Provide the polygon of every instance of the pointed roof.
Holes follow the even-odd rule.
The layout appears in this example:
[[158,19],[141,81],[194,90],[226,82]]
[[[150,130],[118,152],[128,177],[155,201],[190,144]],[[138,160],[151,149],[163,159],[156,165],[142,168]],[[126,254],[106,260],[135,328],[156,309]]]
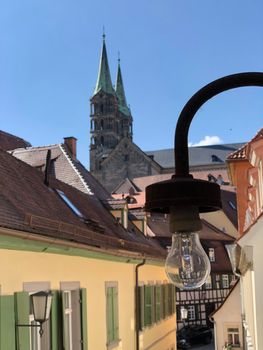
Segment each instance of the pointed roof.
[[112,84],[110,72],[107,55],[105,40],[105,34],[103,34],[103,42],[100,60],[99,71],[96,86],[94,91],[93,96],[99,92],[99,91],[103,91],[110,94],[115,94]]
[[120,59],[118,59],[118,67],[117,72],[116,85],[115,89],[118,100],[118,106],[120,111],[124,114],[128,116],[132,115],[131,114],[129,107],[127,105],[124,88],[122,77],[122,75],[120,65]]

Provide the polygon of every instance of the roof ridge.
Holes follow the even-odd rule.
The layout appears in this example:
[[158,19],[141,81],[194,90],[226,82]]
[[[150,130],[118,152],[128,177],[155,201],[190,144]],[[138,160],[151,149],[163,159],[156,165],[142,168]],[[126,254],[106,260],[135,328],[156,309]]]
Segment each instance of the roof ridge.
[[21,152],[19,153],[25,152],[29,150],[46,149],[50,149],[51,147],[54,148],[59,146],[61,144],[50,144],[52,145],[38,146],[32,146],[24,148],[19,148],[12,150],[9,151],[12,152]]
[[72,159],[69,154],[68,154],[64,148],[63,144],[59,144],[59,146],[62,152],[67,159],[70,164],[71,165],[73,169],[79,177],[86,190],[87,190],[89,195],[94,195],[90,188],[86,182],[84,178],[76,167],[72,160]]

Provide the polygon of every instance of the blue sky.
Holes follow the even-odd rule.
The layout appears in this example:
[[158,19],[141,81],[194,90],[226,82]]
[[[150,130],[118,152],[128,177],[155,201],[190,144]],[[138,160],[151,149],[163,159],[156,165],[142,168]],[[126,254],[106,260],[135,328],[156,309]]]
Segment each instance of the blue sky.
[[[127,100],[131,107],[134,120],[134,140],[144,151],[173,147],[174,130],[179,113],[190,97],[200,88],[211,81],[225,75],[246,71],[263,71],[263,0],[183,0],[103,0],[74,0],[3,0],[1,4],[0,21],[0,111],[1,129],[24,138],[35,146],[62,142],[64,136],[75,136],[78,140],[78,156],[84,165],[88,165],[89,141],[89,100],[96,82],[102,39],[102,29],[105,25],[108,56],[113,82],[116,74],[118,53],[119,50]],[[189,142],[195,144],[202,140],[213,136],[225,143],[248,141],[263,125],[263,88],[243,88],[224,93],[205,104],[194,119],[190,129]]]

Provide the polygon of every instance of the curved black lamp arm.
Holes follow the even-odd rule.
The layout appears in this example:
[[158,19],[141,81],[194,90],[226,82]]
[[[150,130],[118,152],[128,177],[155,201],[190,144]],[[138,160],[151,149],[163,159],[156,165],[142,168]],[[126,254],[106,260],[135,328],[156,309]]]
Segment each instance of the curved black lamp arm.
[[227,76],[214,81],[205,86],[192,96],[192,97],[185,105],[179,117],[176,128],[174,146],[175,158],[176,176],[180,176],[184,177],[189,175],[188,143],[188,132],[192,120],[199,108],[207,101],[218,94],[225,91],[235,88],[249,86],[259,86],[263,87],[263,73],[257,72],[247,72],[245,73],[240,73]]

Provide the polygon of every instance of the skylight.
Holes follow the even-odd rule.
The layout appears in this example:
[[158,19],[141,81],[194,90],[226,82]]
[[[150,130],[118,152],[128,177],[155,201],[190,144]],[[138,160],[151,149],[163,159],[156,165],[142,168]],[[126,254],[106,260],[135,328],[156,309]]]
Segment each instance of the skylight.
[[84,219],[85,217],[79,210],[69,199],[65,194],[63,191],[56,189],[56,191],[58,194],[71,210],[79,217]]

